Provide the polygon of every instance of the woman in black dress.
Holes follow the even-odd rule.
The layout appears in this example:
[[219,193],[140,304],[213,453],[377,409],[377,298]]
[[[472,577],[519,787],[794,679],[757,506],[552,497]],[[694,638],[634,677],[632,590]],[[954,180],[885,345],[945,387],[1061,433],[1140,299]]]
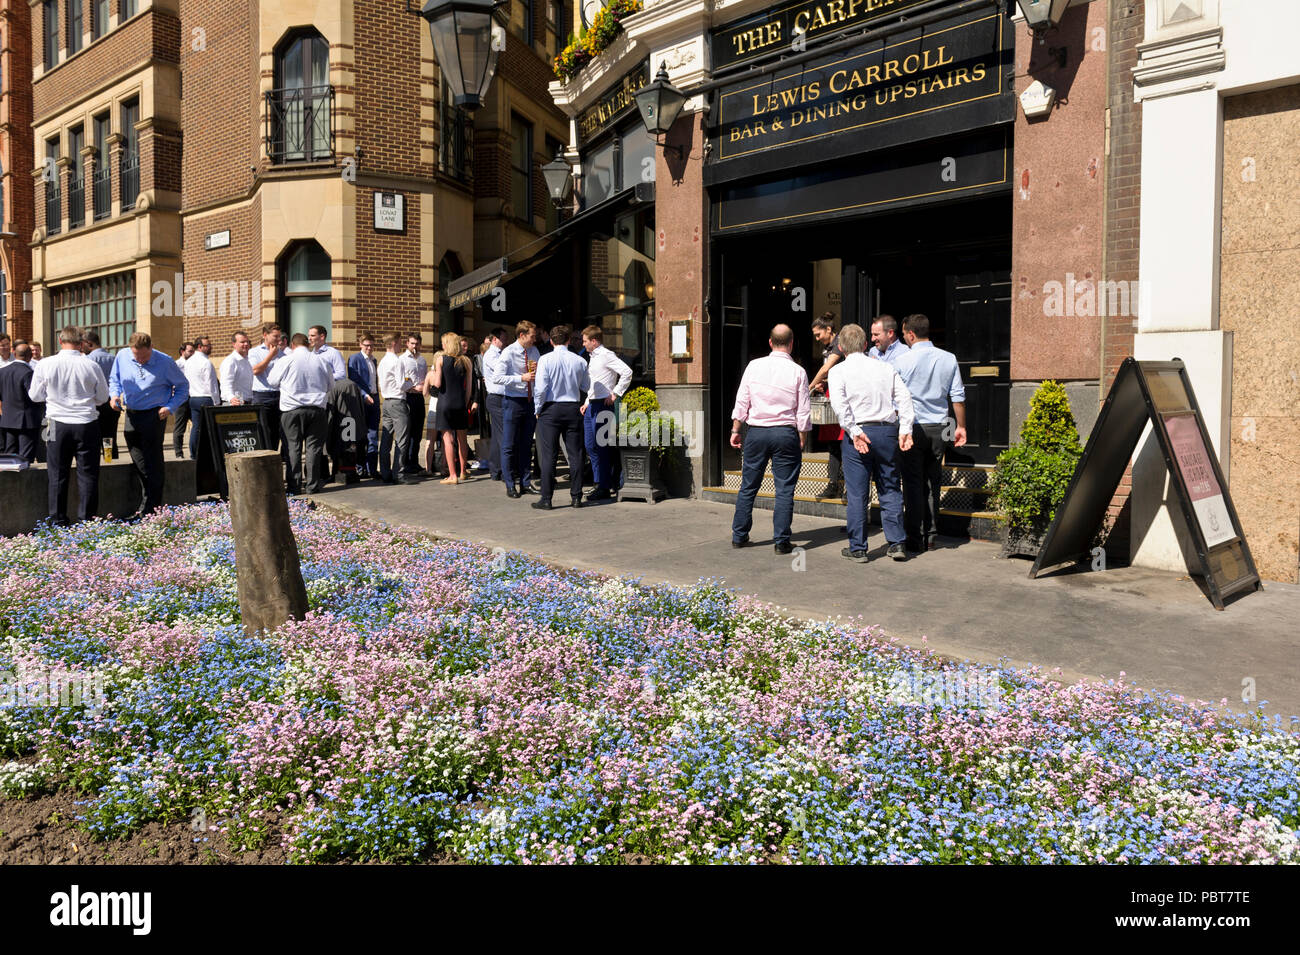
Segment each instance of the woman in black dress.
[[460,336],[452,331],[442,335],[442,350],[435,355],[429,375],[429,383],[437,392],[436,428],[441,432],[449,477],[439,483],[454,484],[469,480],[467,432],[469,412],[478,406],[472,400],[472,366],[468,358],[462,354]]

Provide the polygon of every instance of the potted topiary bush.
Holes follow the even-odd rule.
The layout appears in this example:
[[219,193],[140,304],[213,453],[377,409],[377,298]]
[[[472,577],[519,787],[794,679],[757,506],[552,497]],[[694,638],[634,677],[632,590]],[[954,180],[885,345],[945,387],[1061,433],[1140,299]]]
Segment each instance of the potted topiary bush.
[[1056,509],[1063,500],[1082,452],[1077,427],[1064,387],[1058,381],[1048,380],[1040,385],[1031,400],[1030,412],[1020,431],[1020,440],[999,455],[990,485],[992,501],[1005,525],[1003,556],[1037,556]]
[[618,499],[639,498],[654,504],[659,498],[670,496],[669,488],[676,489],[685,470],[685,450],[687,439],[677,418],[662,412],[655,391],[641,386],[628,392],[620,404],[617,440],[623,464],[624,484]]

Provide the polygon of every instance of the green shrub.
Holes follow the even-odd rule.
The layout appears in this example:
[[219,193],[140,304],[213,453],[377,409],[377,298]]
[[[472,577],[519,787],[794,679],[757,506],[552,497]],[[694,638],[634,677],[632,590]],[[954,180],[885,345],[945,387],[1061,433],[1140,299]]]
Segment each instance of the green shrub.
[[662,412],[657,396],[652,389],[641,387],[630,390],[623,398],[618,429],[618,445],[626,447],[649,447],[662,457],[670,447],[683,446],[688,443],[680,418]]
[[991,483],[992,502],[1002,515],[1011,534],[1028,535],[1045,533],[1054,517],[1056,508],[1062,502],[1082,451],[1076,424],[1063,386],[1058,382],[1050,380],[1042,383],[1032,398],[1030,412],[1020,432],[1020,441],[999,455]]
[[630,414],[634,412],[641,412],[648,414],[660,411],[660,405],[656,394],[651,388],[639,387],[629,391],[622,400],[622,404],[625,414]]

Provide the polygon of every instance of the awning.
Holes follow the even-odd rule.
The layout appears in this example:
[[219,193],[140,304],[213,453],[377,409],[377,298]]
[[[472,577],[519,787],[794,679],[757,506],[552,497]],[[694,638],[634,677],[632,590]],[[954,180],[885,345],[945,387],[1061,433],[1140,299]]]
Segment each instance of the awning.
[[463,276],[448,283],[447,290],[449,308],[456,309],[473,302],[489,294],[497,287],[508,272],[508,258],[502,257]]

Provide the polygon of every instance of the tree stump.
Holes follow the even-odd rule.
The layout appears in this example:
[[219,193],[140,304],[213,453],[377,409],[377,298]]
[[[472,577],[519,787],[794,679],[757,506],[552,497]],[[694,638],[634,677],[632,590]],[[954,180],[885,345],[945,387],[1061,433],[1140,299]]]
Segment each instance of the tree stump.
[[226,459],[231,520],[234,535],[238,596],[245,632],[251,637],[263,630],[274,630],[289,619],[304,620],[308,605],[296,541],[291,530],[280,455],[277,451],[263,450],[228,455]]

